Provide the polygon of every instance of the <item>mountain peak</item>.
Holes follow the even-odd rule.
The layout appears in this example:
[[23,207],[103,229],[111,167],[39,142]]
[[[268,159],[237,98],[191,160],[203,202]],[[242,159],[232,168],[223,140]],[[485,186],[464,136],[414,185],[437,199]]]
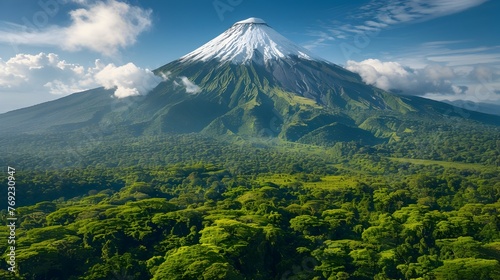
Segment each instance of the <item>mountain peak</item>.
[[235,25],[242,24],[266,24],[267,26],[267,23],[263,20],[259,18],[252,17],[245,20],[240,21],[235,23]]
[[272,28],[263,20],[259,18],[252,17],[245,20],[239,21],[227,30],[207,43],[190,53],[180,58],[181,62],[205,62],[211,60],[217,60],[222,63],[226,62],[230,62],[234,64],[246,64],[253,61],[260,64],[264,64],[271,60],[278,60],[293,57],[309,60],[324,60],[314,55],[304,48],[294,43],[277,32]]

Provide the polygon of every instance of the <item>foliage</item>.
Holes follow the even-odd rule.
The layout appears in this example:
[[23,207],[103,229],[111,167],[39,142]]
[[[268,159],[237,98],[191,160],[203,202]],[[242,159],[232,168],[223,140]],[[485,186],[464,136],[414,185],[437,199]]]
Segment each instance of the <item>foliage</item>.
[[[365,146],[352,142],[337,144],[330,148],[279,142],[229,143],[194,135],[168,136],[123,140],[95,146],[76,164],[59,168],[53,165],[65,155],[55,153],[42,162],[31,161],[46,155],[43,148],[18,160],[21,167],[16,175],[18,184],[16,258],[19,264],[17,276],[8,274],[6,261],[0,268],[0,275],[22,279],[226,279],[497,279],[500,274],[500,170],[494,158],[498,143],[490,140],[492,130],[475,136],[474,153],[469,153],[465,147],[466,140],[452,131],[420,150],[426,129],[421,128],[422,136],[414,135],[413,141],[401,133],[399,141],[373,146]],[[0,238],[7,241],[7,231],[1,231]],[[447,152],[439,152],[434,144],[442,146]],[[1,209],[0,216],[5,220],[8,213]],[[411,126],[414,132],[420,128]]]

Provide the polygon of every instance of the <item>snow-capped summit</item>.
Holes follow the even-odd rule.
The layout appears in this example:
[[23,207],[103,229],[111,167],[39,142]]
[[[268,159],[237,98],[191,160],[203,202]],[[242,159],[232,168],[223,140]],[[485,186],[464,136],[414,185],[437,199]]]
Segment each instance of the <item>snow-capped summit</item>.
[[192,52],[180,58],[181,61],[201,61],[218,60],[221,62],[229,62],[237,64],[245,64],[251,61],[259,63],[265,62],[272,60],[289,57],[297,57],[309,60],[322,60],[309,52],[308,50],[292,42],[274,30],[262,19],[253,17],[248,19],[237,22],[230,28],[223,33]]
[[235,23],[235,25],[240,24],[266,24],[267,26],[267,23],[263,20],[259,18],[252,17],[245,20],[240,21]]

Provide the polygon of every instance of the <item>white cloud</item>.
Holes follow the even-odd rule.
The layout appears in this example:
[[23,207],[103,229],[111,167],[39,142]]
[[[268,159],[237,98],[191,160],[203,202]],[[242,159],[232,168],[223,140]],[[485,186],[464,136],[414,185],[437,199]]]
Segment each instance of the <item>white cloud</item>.
[[68,63],[64,60],[60,60],[58,56],[53,54],[40,53],[36,55],[24,54],[19,54],[5,61],[0,58],[0,88],[19,91],[35,91],[40,89],[40,87],[51,81],[54,77],[58,77],[60,79],[70,80],[72,78],[79,78],[78,74],[81,70],[80,66]]
[[[122,98],[130,96],[145,95],[160,83],[163,79],[153,74],[149,69],[142,69],[136,66],[132,63],[117,67],[113,64],[107,65],[94,75],[96,82],[108,89],[116,88],[114,95],[119,98]],[[97,61],[96,65],[100,63]]]
[[474,69],[471,73],[472,77],[473,77],[480,81],[487,83],[495,81],[500,81],[500,69],[486,65],[481,65],[479,66],[474,68]]
[[[154,75],[150,70],[141,68],[131,63],[120,66],[112,64],[106,65],[97,59],[95,65],[87,68],[77,64],[68,63],[56,54],[39,53],[35,55],[27,54],[19,54],[5,61],[0,58],[0,104],[8,104],[13,99],[19,100],[22,95],[24,99],[47,100],[53,99],[53,95],[66,95],[102,86],[108,89],[115,89],[114,95],[119,98],[136,95],[145,95],[165,79]],[[0,108],[0,112],[11,108]],[[23,107],[21,103],[18,107]]]
[[418,95],[437,100],[449,100],[453,101],[460,100],[491,103],[500,103],[500,68],[486,65],[478,65],[465,68],[462,66],[454,67],[436,64],[429,64],[422,68],[413,68],[405,66],[398,62],[384,62],[377,59],[368,59],[360,62],[352,61],[348,61],[346,68],[351,71],[358,73],[365,83],[390,91],[395,91],[411,95]]
[[[90,4],[85,1],[73,1],[83,5],[83,7],[69,12],[71,23],[67,26],[50,26],[36,30],[27,30],[26,26],[22,27],[18,25],[15,30],[0,30],[0,42],[16,45],[43,45],[60,47],[65,50],[75,51],[83,49],[88,49],[109,56],[116,54],[120,48],[124,48],[135,43],[139,34],[148,29],[151,25],[151,10],[147,10],[115,0],[109,0],[107,1],[92,1]],[[17,26],[13,24],[9,26]]]
[[377,59],[369,59],[359,62],[350,60],[347,63],[346,69],[359,74],[365,83],[378,87],[385,90],[395,90],[402,91],[403,94],[422,95],[429,93],[437,93],[444,94],[461,93],[467,89],[460,85],[454,85],[452,82],[457,76],[453,69],[445,66],[437,65],[428,65],[424,68],[420,69],[414,69],[404,66],[397,62],[383,62]]
[[348,61],[346,67],[350,71],[358,73],[362,78],[365,83],[387,90],[394,89],[396,85],[399,88],[401,83],[405,84],[410,82],[409,77],[411,73],[404,69],[403,66],[396,62],[383,62],[377,59],[369,59],[361,62]]
[[186,77],[182,76],[183,77],[180,77],[182,83],[186,88],[186,93],[196,94],[197,93],[201,92],[201,88],[197,85],[192,82]]
[[[434,90],[424,96],[438,100],[456,100],[460,99],[477,102],[496,103],[500,103],[500,95],[497,93],[500,89],[500,54],[498,45],[490,46],[470,47],[467,41],[438,41],[434,42],[427,42],[405,52],[388,59],[395,60],[411,69],[419,69],[418,71],[422,72],[427,68],[426,74],[437,79],[449,80],[449,84],[452,84],[452,94],[445,90],[440,91]],[[429,68],[431,64],[435,69]],[[417,88],[423,89],[417,85]]]
[[65,47],[71,50],[77,50],[83,48],[89,49],[109,55],[117,51],[117,48],[122,48],[135,43],[137,37],[141,32],[150,27],[151,23],[150,17],[151,11],[131,6],[125,3],[119,2],[113,0],[106,2],[98,2],[86,9],[79,9],[70,12],[72,23],[69,27],[64,30],[65,34]]

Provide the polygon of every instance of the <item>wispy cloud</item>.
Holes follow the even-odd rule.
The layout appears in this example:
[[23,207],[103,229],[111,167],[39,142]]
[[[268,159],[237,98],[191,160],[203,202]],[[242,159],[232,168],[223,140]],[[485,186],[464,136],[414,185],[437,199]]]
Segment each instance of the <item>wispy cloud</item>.
[[438,62],[442,62],[450,66],[462,66],[482,64],[500,63],[500,53],[478,53],[456,54],[450,53],[446,55],[434,56],[428,56],[427,59],[431,61]]
[[402,52],[396,55],[392,55],[389,59],[394,59],[405,65],[417,68],[425,67],[428,64],[437,63],[451,67],[466,69],[472,69],[472,67],[480,64],[493,65],[498,65],[500,62],[500,45],[496,46],[480,46],[470,47],[468,41],[439,41],[437,42],[428,42]]
[[384,29],[407,23],[427,21],[436,18],[458,13],[480,5],[489,0],[392,0],[388,1],[374,0],[369,3],[361,7],[356,11],[347,16],[344,21],[338,20],[334,20],[329,24],[323,24],[321,30],[313,32],[310,35],[318,38],[312,41],[307,45],[310,49],[338,39],[343,39],[362,34],[370,37]]
[[401,0],[383,1],[375,0],[369,4],[361,8],[362,12],[356,15],[357,18],[364,20],[362,24],[354,26],[345,25],[343,30],[349,30],[361,32],[367,28],[384,28],[400,24],[412,22],[420,22],[457,13],[482,4],[489,0]]
[[101,1],[75,1],[83,7],[69,12],[70,22],[68,26],[49,26],[45,28],[39,29],[8,23],[0,30],[0,43],[5,43],[16,45],[52,46],[59,47],[65,50],[75,51],[86,49],[100,53],[107,56],[111,56],[117,53],[119,49],[124,48],[135,43],[139,34],[148,29],[152,25],[151,16],[152,11],[115,0]]

